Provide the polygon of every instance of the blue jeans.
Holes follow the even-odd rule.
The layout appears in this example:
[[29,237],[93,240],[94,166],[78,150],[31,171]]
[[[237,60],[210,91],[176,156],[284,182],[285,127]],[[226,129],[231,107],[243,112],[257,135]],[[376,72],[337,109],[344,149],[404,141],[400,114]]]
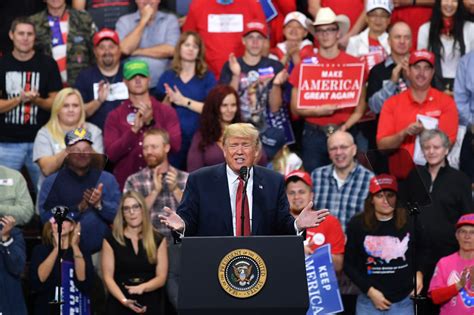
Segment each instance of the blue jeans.
[[32,153],[33,155],[33,143],[31,142],[12,143],[0,142],[0,165],[6,166],[6,167],[20,171],[23,166],[26,166],[34,187],[35,191],[37,190],[37,185],[40,174],[40,170],[37,164],[33,162]]
[[364,294],[360,294],[357,299],[356,310],[356,315],[414,315],[414,309],[413,302],[410,298],[410,296],[408,296],[404,299],[398,302],[394,303],[390,306],[389,310],[383,311],[376,309],[370,298],[369,298]]
[[302,157],[304,168],[309,174],[316,168],[330,164],[331,162],[328,155],[327,144],[327,136],[323,131],[319,130],[307,123],[305,123],[302,138]]

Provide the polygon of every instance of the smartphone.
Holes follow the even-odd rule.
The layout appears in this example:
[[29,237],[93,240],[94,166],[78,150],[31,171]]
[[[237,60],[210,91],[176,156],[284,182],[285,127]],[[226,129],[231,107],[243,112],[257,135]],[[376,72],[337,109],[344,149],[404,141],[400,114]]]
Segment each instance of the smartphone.
[[134,301],[133,305],[139,308],[142,308],[145,307],[136,301]]

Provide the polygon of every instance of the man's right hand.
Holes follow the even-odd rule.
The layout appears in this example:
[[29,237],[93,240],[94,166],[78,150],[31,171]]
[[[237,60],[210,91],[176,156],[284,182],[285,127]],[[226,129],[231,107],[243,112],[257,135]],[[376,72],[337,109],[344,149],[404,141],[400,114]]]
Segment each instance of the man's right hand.
[[168,207],[164,207],[163,209],[165,213],[164,215],[159,215],[160,222],[169,228],[175,231],[183,233],[185,227],[185,223],[183,220],[180,216],[176,214],[176,212],[172,210]]
[[0,231],[1,240],[3,241],[7,241],[10,237],[10,233],[14,226],[15,226],[16,222],[15,218],[11,216],[5,216],[1,218],[0,219],[0,224],[4,226],[3,227]]
[[231,71],[234,76],[240,76],[241,72],[241,67],[234,53],[231,53],[229,56],[229,67]]
[[104,81],[105,80],[101,80],[99,83],[98,88],[98,97],[97,101],[101,104],[106,101],[107,98],[110,92],[110,85],[109,83]]
[[149,4],[148,4],[140,11],[140,15],[141,17],[140,22],[144,23],[146,25],[151,19],[155,12],[154,11],[153,7]]
[[418,121],[412,123],[404,130],[406,134],[412,136],[417,135],[422,132],[424,128],[422,123]]
[[38,97],[39,97],[39,93],[36,91],[21,91],[20,96],[20,101],[24,103],[34,101],[32,100]]
[[140,112],[137,112],[135,118],[133,125],[131,127],[132,132],[136,134],[144,125],[144,123],[142,115]]
[[80,213],[82,213],[86,211],[89,206],[88,199],[83,194],[83,197],[81,201],[78,205],[78,209]]
[[399,63],[394,67],[392,71],[391,78],[390,80],[394,83],[397,84],[400,78],[403,67],[401,63]]
[[391,81],[396,84],[399,80],[402,75],[402,73],[407,71],[408,69],[408,58],[404,58],[400,61],[402,62],[397,63],[395,67],[393,68],[391,76]]
[[162,191],[163,185],[162,183],[163,175],[161,172],[159,167],[155,167],[155,168],[153,171],[153,176],[154,192],[155,190],[158,194]]

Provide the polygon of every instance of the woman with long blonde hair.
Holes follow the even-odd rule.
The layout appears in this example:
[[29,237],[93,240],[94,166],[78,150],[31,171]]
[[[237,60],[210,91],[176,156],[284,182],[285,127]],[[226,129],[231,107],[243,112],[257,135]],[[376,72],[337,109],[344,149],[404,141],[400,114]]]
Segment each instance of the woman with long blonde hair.
[[65,144],[64,140],[66,132],[82,127],[91,132],[93,143],[93,149],[98,153],[103,153],[103,148],[102,131],[96,126],[85,121],[86,115],[83,100],[79,91],[68,87],[61,90],[55,97],[51,110],[51,116],[46,125],[41,128],[38,132],[34,142],[33,155],[33,161],[38,164],[44,177],[48,176],[57,171],[61,166],[67,154],[65,150]]
[[168,265],[167,242],[153,227],[150,218],[149,211],[142,195],[138,192],[130,191],[122,196],[120,205],[113,223],[112,233],[104,239],[102,251],[102,262],[103,278],[109,293],[106,310],[107,314],[132,314],[139,313],[160,314],[160,301],[161,289],[166,281]]

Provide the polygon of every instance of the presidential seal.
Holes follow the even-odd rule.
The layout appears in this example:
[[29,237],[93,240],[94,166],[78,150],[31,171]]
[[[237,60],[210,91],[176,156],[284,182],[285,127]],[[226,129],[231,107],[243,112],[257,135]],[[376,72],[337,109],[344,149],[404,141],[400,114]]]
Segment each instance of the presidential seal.
[[218,279],[221,286],[229,295],[238,298],[248,298],[253,296],[259,292],[263,287],[266,281],[267,275],[267,271],[265,263],[259,255],[253,251],[248,249],[238,249],[228,253],[220,262],[218,270]]

